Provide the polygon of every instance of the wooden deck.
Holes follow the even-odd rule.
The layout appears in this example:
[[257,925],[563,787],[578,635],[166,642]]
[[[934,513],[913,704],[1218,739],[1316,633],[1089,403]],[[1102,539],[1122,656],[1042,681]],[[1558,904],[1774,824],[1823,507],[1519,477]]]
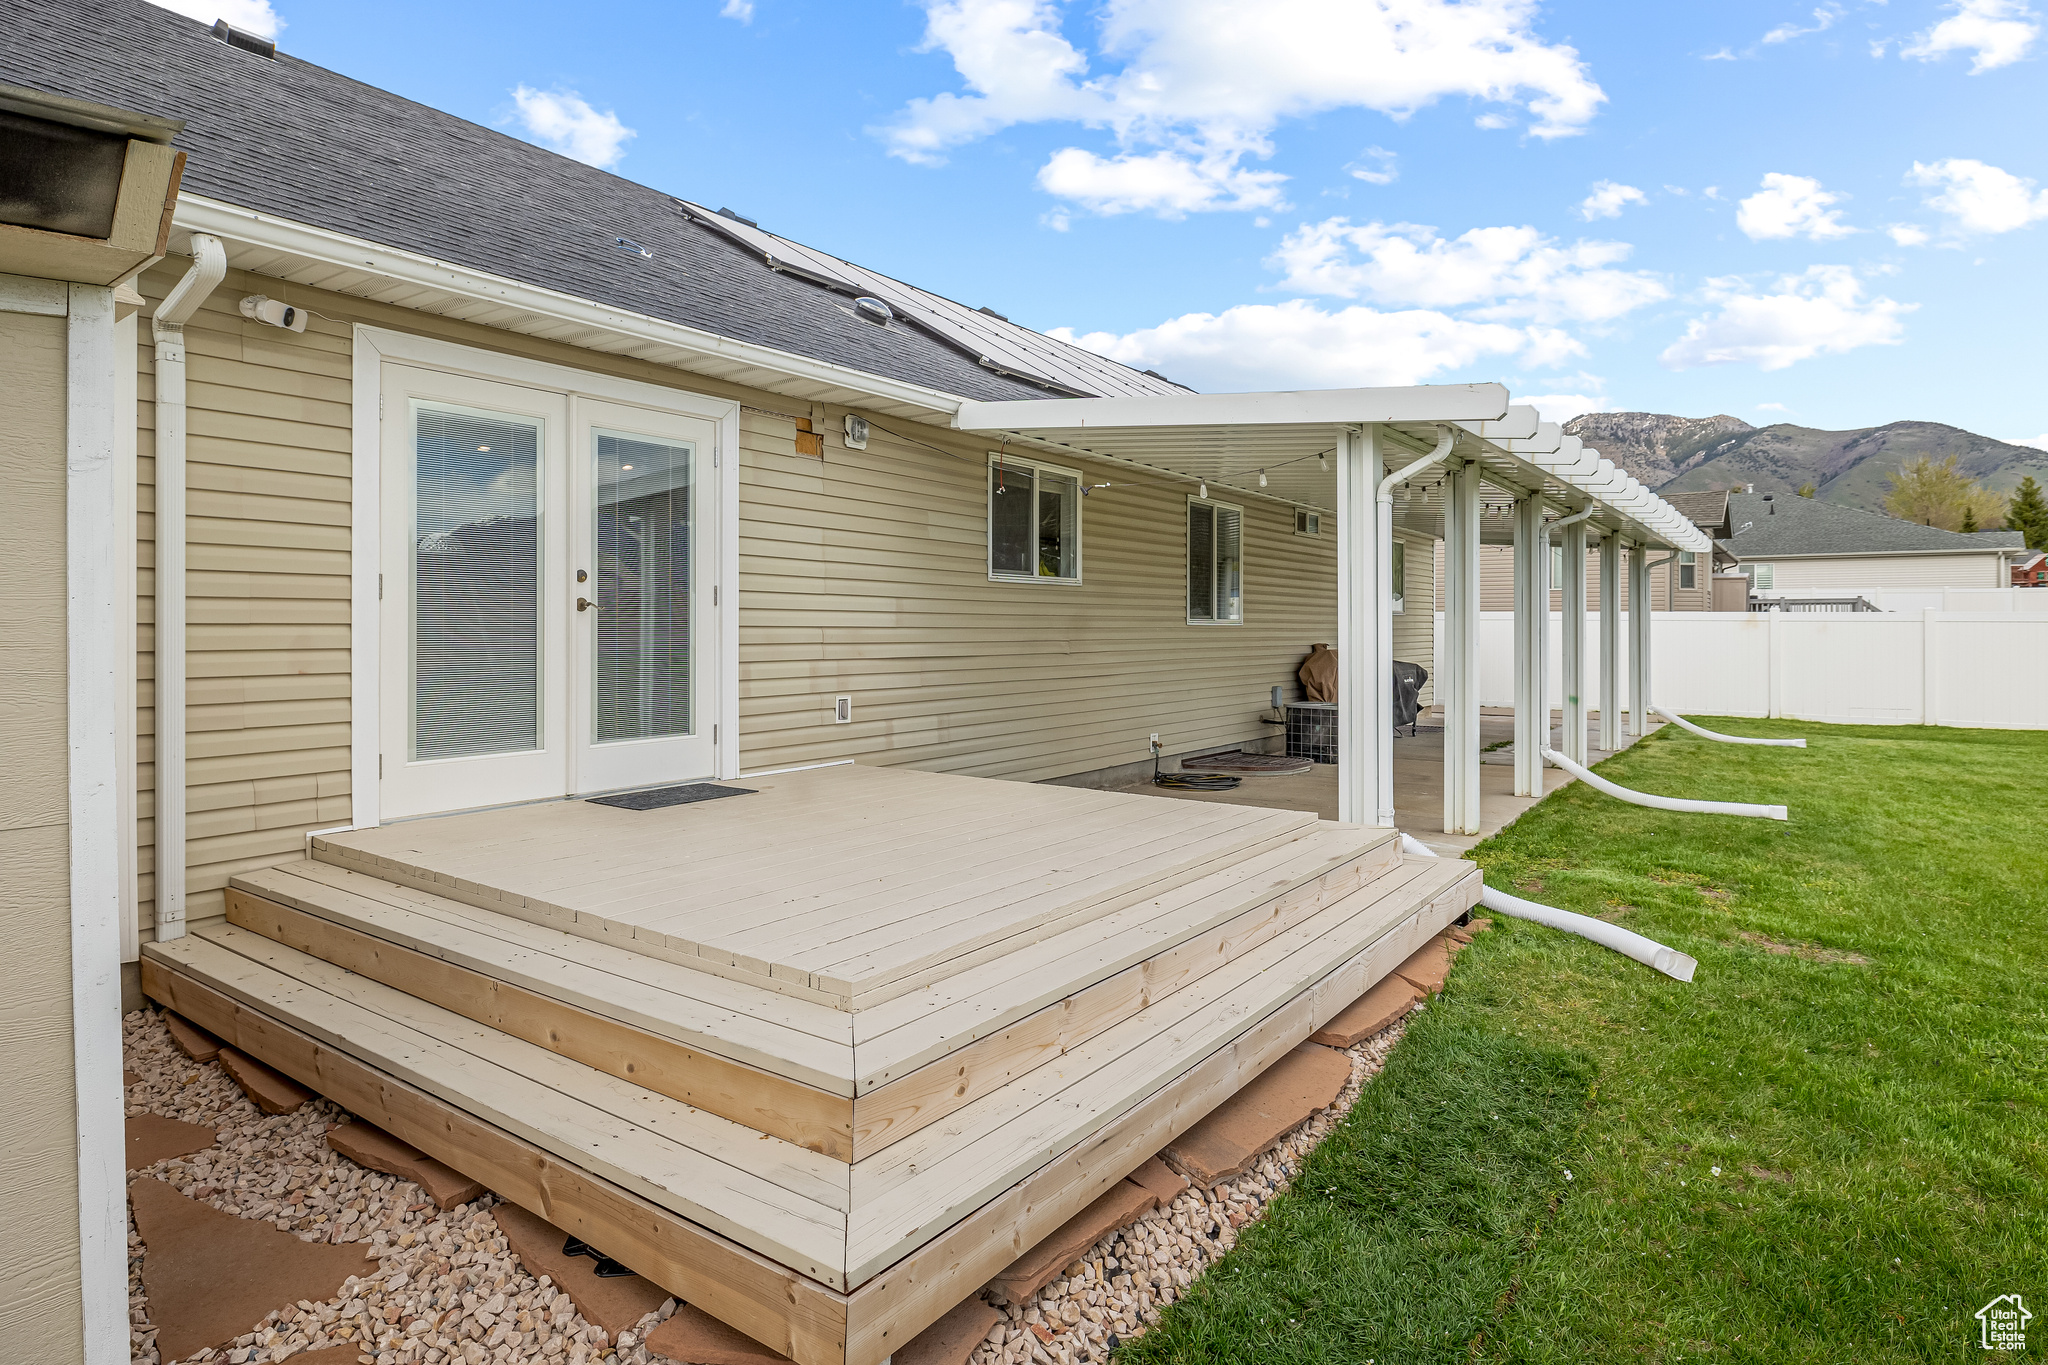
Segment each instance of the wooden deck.
[[574,801],[448,817],[317,840],[313,860],[237,877],[221,919],[145,952],[144,987],[154,997],[806,1365],[875,1365],[1349,1004],[1477,898],[1477,870],[1462,862],[1401,859],[1393,835],[1277,812],[881,769],[836,768],[759,780],[759,794],[642,813]]

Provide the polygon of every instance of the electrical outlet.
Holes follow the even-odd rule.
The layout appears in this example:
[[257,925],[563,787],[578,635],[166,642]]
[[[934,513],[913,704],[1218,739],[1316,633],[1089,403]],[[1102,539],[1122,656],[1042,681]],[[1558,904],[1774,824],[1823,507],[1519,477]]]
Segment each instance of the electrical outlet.
[[852,719],[852,699],[850,695],[839,695],[834,698],[834,723],[850,723]]
[[1152,752],[1157,753],[1162,749],[1160,735],[1156,732],[1149,735],[1149,747]]

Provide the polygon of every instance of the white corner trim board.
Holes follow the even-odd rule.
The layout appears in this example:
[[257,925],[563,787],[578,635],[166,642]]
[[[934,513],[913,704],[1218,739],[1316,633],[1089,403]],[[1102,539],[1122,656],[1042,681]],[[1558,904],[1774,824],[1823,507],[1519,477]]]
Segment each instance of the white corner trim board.
[[1653,705],[1651,709],[1658,715],[1694,734],[1713,741],[1746,745],[1806,748],[1805,738],[1767,738],[1731,736],[1707,730],[1660,706]]
[[70,284],[67,291],[66,588],[70,956],[84,1358],[86,1365],[118,1365],[128,1359],[127,1256],[120,980],[121,920],[119,753],[116,727],[108,722],[122,704],[121,595],[132,590],[117,575],[115,468],[117,365],[134,361],[116,354],[113,291],[104,285]]
[[1710,813],[1784,820],[1789,818],[1788,807],[1778,805],[1704,801],[1667,797],[1636,792],[1613,783],[1548,747],[1540,749],[1541,757],[1605,794],[1630,803],[1653,808],[1690,813]]
[[[1497,913],[1524,919],[1575,934],[1619,952],[1681,982],[1692,982],[1698,963],[1688,955],[1607,921],[1525,900],[1490,887],[1482,887],[1481,906]],[[1401,835],[1402,851],[1411,856],[1435,858],[1439,855],[1412,836]]]

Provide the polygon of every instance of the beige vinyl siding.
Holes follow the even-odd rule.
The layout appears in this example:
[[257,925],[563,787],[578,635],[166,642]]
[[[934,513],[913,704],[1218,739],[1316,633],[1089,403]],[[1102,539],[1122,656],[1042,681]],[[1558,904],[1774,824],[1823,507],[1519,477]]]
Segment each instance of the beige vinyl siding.
[[[220,895],[230,875],[302,853],[306,831],[345,822],[350,815],[349,686],[351,337],[348,326],[314,316],[301,336],[248,322],[235,309],[240,296],[263,285],[224,282],[187,325],[188,919],[221,914]],[[154,352],[147,340],[139,347],[138,450],[140,676],[138,833],[142,927],[154,924],[153,618]],[[160,266],[140,282],[152,309],[178,275]]]
[[[1677,587],[1677,561],[1651,569],[1653,610],[1712,611],[1711,554],[1702,553],[1696,565],[1695,586],[1691,589]],[[1513,546],[1484,544],[1480,550],[1482,612],[1508,612],[1514,609]],[[1586,570],[1588,610],[1598,610],[1600,603],[1600,546],[1588,546]],[[1628,603],[1628,576],[1625,561],[1621,577],[1621,605],[1625,611]],[[1551,593],[1551,609],[1562,610],[1562,591],[1554,587]],[[1443,560],[1442,542],[1438,543],[1436,558],[1440,584]],[[1652,551],[1651,558],[1653,565],[1671,551]],[[1444,609],[1441,589],[1437,596],[1437,610]]]
[[[829,438],[824,458],[796,455],[791,422],[748,412],[743,425],[740,557],[742,763],[751,768],[846,758],[988,776],[1038,780],[1144,759],[1154,731],[1169,754],[1276,734],[1256,719],[1275,683],[1295,687],[1294,673],[1311,644],[1334,639],[1334,537],[1296,537],[1289,507],[1240,498],[1244,511],[1244,622],[1190,625],[1186,619],[1186,506],[1191,484],[1061,457],[1099,488],[1082,501],[1081,584],[990,582],[987,571],[986,444],[896,421],[872,428],[867,452],[851,451]],[[832,723],[833,697],[853,695],[853,723]]]
[[1778,594],[1821,593],[1873,589],[1937,589],[1947,587],[1976,589],[2009,586],[2009,577],[1998,554],[1982,553],[1806,558],[1758,561],[1775,564],[1773,591]]
[[0,711],[0,752],[6,756],[7,780],[0,792],[0,925],[9,949],[6,989],[0,996],[0,1031],[7,1040],[7,1102],[0,1114],[0,1206],[8,1209],[7,1234],[0,1260],[0,1361],[76,1361],[82,1352],[69,893],[69,763],[67,733],[66,471],[67,318],[0,311],[0,500],[4,500],[9,551],[0,562],[0,660],[4,660],[8,696]]
[[[746,770],[839,758],[1019,779],[1061,776],[1144,759],[1154,730],[1172,754],[1277,734],[1258,719],[1274,683],[1289,686],[1311,643],[1335,641],[1335,536],[1295,537],[1291,507],[1218,491],[1244,506],[1245,622],[1196,626],[1185,621],[1187,483],[1078,461],[1089,483],[1111,483],[1082,503],[1083,584],[994,583],[986,575],[985,441],[897,419],[881,419],[864,453],[845,448],[835,409],[654,365],[232,271],[189,326],[189,918],[219,914],[220,889],[234,872],[300,856],[304,834],[350,818],[349,628],[351,324],[359,322],[741,402],[739,760]],[[146,317],[139,333],[139,866],[145,942],[153,921],[153,356]],[[314,311],[303,336],[241,319],[236,301],[258,291]],[[1429,612],[1410,613],[1399,646],[1428,661]],[[795,453],[796,417],[825,433],[824,458]],[[153,305],[176,279],[181,260],[148,272],[140,284]],[[1429,555],[1415,549],[1410,592],[1426,602]],[[854,723],[832,723],[832,698],[853,694]]]

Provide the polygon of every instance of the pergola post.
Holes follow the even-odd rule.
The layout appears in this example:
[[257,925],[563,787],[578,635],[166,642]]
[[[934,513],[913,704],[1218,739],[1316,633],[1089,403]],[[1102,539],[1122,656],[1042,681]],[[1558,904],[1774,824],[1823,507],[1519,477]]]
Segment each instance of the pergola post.
[[1562,676],[1563,733],[1560,753],[1583,765],[1587,759],[1587,707],[1585,702],[1584,669],[1586,614],[1586,522],[1576,521],[1564,528],[1563,554],[1561,666]]
[[1601,575],[1600,598],[1600,661],[1599,702],[1600,709],[1599,748],[1610,753],[1618,748],[1621,729],[1619,698],[1620,595],[1620,559],[1624,546],[1618,537],[1608,533],[1602,539],[1599,549]]
[[1379,658],[1377,611],[1379,593],[1376,490],[1382,471],[1377,427],[1370,425],[1340,431],[1336,456],[1338,544],[1338,819],[1345,823],[1368,824],[1376,822],[1381,750],[1387,746],[1389,727],[1377,713],[1377,675],[1390,667],[1390,661]]
[[1547,743],[1548,720],[1545,681],[1548,604],[1546,537],[1542,532],[1543,504],[1532,494],[1517,498],[1514,513],[1515,581],[1514,617],[1516,686],[1515,691],[1515,794],[1527,796],[1541,796],[1543,761],[1539,750]]
[[1631,734],[1638,738],[1646,735],[1650,686],[1650,645],[1652,614],[1652,589],[1647,547],[1639,544],[1631,547],[1629,559],[1630,683]]
[[1478,672],[1479,646],[1478,642],[1480,563],[1480,466],[1468,460],[1451,471],[1445,489],[1445,613],[1442,675],[1436,680],[1444,717],[1444,832],[1452,834],[1477,834],[1480,829],[1480,700]]

